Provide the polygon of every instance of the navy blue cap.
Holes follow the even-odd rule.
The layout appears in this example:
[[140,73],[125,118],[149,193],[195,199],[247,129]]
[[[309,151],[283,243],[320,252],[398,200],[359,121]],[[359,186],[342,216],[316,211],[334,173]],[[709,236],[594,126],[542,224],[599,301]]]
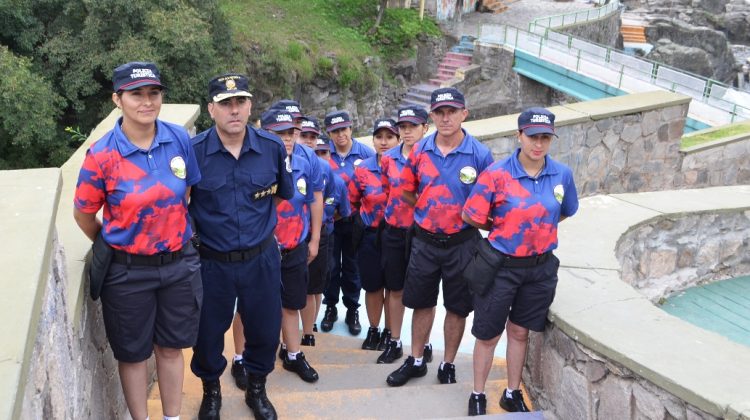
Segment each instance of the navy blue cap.
[[301,132],[306,133],[313,133],[320,136],[320,129],[317,118],[310,116],[302,116],[301,128]]
[[296,128],[293,116],[285,110],[274,109],[270,109],[261,115],[261,127],[268,131],[281,132],[289,129]]
[[329,151],[330,153],[330,140],[327,136],[323,135],[316,140],[315,151]]
[[555,135],[554,128],[555,115],[545,108],[539,107],[532,107],[522,112],[518,118],[518,129],[526,134],[526,135],[531,136],[542,133]]
[[397,136],[399,135],[399,131],[396,125],[395,121],[389,118],[382,118],[378,119],[374,122],[372,134],[374,136],[379,130],[384,129],[388,130]]
[[326,127],[326,131],[330,132],[338,129],[352,126],[351,120],[349,114],[345,111],[338,110],[330,112],[325,116],[324,121]]
[[216,76],[209,81],[208,90],[209,99],[214,102],[218,102],[233,97],[253,97],[249,92],[248,81],[247,77],[243,75],[234,73],[228,73],[222,75]]
[[433,111],[440,107],[447,106],[455,108],[465,108],[465,102],[464,95],[459,90],[449,87],[447,88],[439,88],[433,91],[431,95],[431,105],[430,110]]
[[155,64],[151,62],[131,62],[121,65],[114,69],[112,78],[114,91],[117,92],[123,90],[133,90],[145,86],[158,86],[162,88],[167,88],[160,82],[160,73]]
[[286,99],[282,99],[272,104],[269,110],[275,109],[279,109],[284,110],[288,112],[295,118],[299,118],[303,116],[299,102],[294,100]]
[[415,124],[415,125],[426,124],[428,119],[428,115],[427,111],[423,108],[418,106],[409,106],[398,109],[398,119],[397,123],[405,122],[409,122]]

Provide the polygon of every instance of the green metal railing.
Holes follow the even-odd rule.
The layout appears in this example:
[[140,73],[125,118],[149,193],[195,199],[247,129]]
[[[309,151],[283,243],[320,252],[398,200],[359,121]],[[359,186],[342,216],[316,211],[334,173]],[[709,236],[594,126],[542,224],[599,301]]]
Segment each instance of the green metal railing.
[[[653,61],[631,56],[613,48],[596,44],[565,34],[557,32],[541,25],[536,25],[537,31],[522,29],[506,25],[482,25],[478,42],[498,44],[522,50],[530,54],[627,92],[638,92],[659,88],[687,95],[695,99],[699,104],[691,105],[691,113],[696,114],[698,120],[711,120],[709,125],[729,123],[750,118],[750,94],[739,91],[718,81],[673,68]],[[620,4],[616,2],[605,5],[600,10]],[[541,18],[546,22],[555,22],[550,18]]]
[[598,19],[619,11],[621,4],[619,0],[615,0],[605,3],[604,1],[596,2],[603,5],[595,8],[538,18],[529,23],[528,31],[534,33],[545,32],[551,28],[558,28]]

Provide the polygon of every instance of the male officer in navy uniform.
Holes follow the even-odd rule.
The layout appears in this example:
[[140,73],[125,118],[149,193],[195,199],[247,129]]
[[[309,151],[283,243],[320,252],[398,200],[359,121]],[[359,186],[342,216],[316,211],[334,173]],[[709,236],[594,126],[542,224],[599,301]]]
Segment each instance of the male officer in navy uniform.
[[294,193],[291,167],[283,144],[276,136],[248,125],[251,103],[247,77],[237,74],[224,74],[209,81],[209,98],[208,111],[216,125],[195,137],[192,142],[203,178],[192,190],[190,209],[200,241],[201,273],[203,277],[204,297],[197,343],[191,363],[192,372],[202,379],[204,392],[198,419],[219,419],[221,396],[219,379],[227,364],[223,356],[224,336],[232,321],[235,304],[245,327],[244,365],[248,378],[245,400],[256,418],[274,419],[278,416],[266,395],[265,386],[266,377],[274,368],[275,350],[278,346],[281,317],[280,273],[280,254],[274,232],[276,221],[275,198],[290,199]]

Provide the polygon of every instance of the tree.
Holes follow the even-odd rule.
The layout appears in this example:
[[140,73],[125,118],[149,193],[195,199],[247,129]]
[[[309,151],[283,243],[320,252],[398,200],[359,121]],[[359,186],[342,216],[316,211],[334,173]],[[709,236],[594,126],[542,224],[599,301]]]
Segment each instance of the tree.
[[377,30],[381,23],[386,10],[388,4],[388,0],[380,0],[378,11],[375,22],[371,29],[366,33],[369,35],[374,35],[377,31]]

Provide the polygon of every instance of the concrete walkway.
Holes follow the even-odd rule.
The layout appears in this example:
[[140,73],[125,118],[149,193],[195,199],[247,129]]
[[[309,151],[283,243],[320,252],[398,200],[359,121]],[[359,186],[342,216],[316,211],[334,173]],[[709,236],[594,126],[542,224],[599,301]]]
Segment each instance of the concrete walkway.
[[583,0],[564,2],[549,0],[518,0],[508,4],[508,9],[504,12],[496,14],[490,13],[471,13],[463,16],[460,22],[451,21],[440,23],[441,29],[458,39],[463,35],[469,35],[478,37],[481,26],[485,24],[502,25],[510,25],[522,28],[527,28],[529,23],[538,18],[574,12],[594,8],[596,4]]

